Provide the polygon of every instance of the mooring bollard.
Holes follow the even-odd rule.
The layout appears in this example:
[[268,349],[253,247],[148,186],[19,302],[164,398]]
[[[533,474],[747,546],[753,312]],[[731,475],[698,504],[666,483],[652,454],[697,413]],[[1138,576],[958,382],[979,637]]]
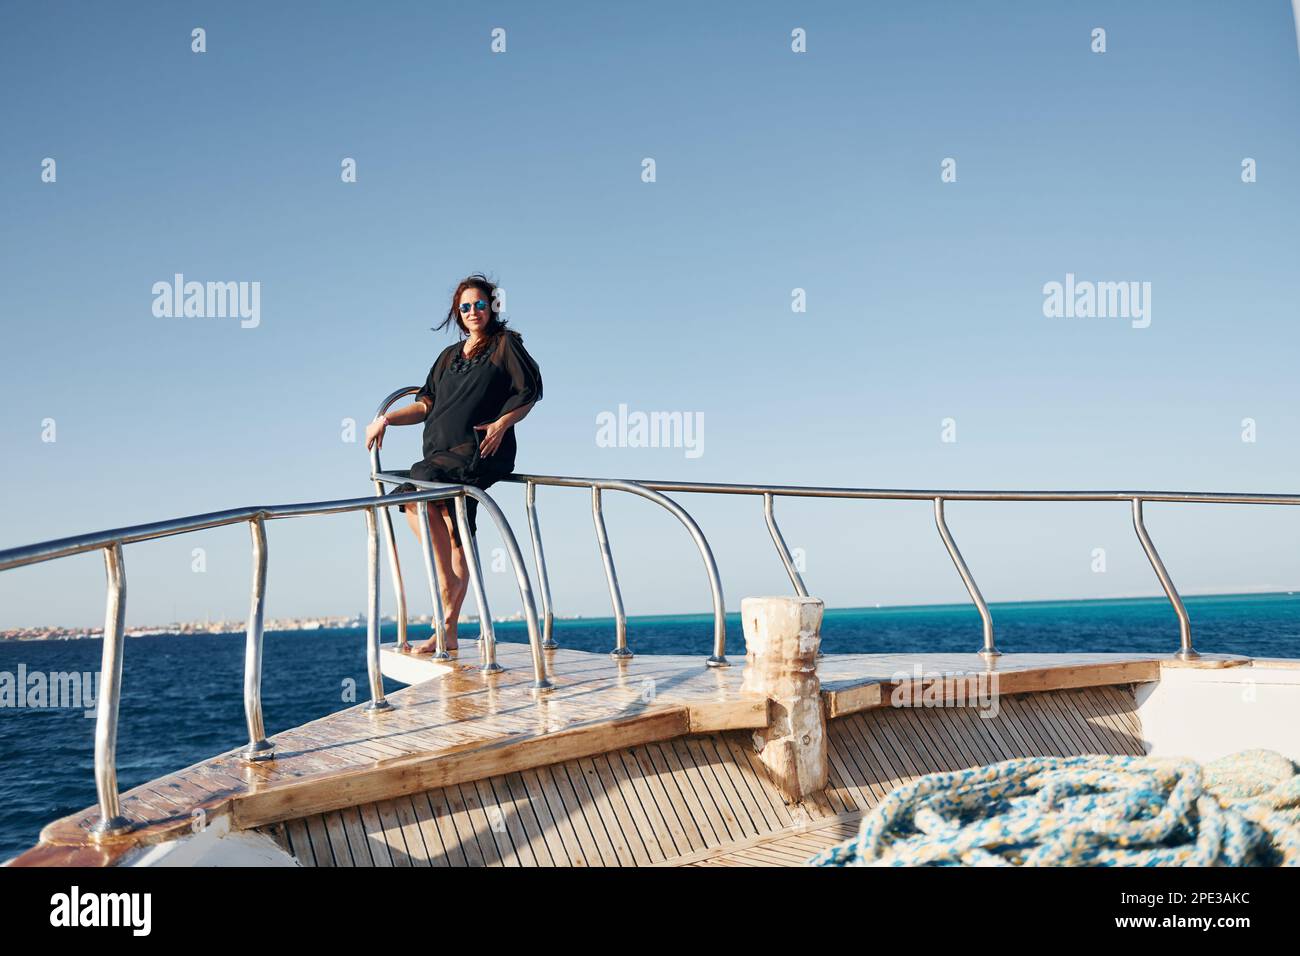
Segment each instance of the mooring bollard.
[[754,750],[773,775],[784,796],[795,802],[826,788],[828,772],[825,717],[820,696],[820,684],[816,671],[824,602],[814,597],[745,597],[741,603],[742,627],[746,645],[746,663],[742,679],[742,692],[764,695],[772,701],[769,727],[753,733]]

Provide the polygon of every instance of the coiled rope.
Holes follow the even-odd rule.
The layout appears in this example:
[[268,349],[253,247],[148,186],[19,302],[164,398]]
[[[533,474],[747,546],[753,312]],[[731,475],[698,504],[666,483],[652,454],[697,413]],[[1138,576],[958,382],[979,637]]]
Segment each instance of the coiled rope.
[[1274,751],[1250,750],[1204,764],[1185,759],[1097,755],[1023,758],[961,771],[929,774],[896,789],[865,817],[856,836],[815,856],[808,863],[819,866],[912,866],[923,865],[1028,866],[1300,866],[1300,776],[1290,760]]

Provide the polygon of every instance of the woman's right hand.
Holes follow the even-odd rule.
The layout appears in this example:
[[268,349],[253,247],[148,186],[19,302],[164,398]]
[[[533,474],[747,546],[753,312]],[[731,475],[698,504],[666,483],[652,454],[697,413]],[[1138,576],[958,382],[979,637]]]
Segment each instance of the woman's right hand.
[[366,429],[366,446],[368,451],[373,445],[382,448],[383,436],[386,430],[388,423],[386,418],[381,416],[369,423]]

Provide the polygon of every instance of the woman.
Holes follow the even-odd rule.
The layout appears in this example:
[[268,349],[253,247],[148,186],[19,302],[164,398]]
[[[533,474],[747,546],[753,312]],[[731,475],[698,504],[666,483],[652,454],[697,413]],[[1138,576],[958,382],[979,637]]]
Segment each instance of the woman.
[[[366,429],[366,447],[381,443],[387,426],[424,422],[423,459],[411,465],[410,476],[414,480],[466,484],[485,489],[513,471],[517,446],[513,426],[526,416],[543,392],[539,367],[523,346],[522,338],[494,313],[496,285],[479,273],[458,283],[447,318],[435,328],[440,330],[455,322],[462,334],[459,340],[440,352],[412,404],[374,420]],[[468,568],[452,502],[429,502],[429,526],[445,613],[447,649],[456,650],[458,613],[468,590]],[[471,536],[475,535],[477,502],[470,497],[466,503]],[[413,531],[419,536],[417,507],[401,505]],[[433,653],[437,635],[414,649],[415,654]],[[391,493],[415,491],[415,486],[405,482]]]

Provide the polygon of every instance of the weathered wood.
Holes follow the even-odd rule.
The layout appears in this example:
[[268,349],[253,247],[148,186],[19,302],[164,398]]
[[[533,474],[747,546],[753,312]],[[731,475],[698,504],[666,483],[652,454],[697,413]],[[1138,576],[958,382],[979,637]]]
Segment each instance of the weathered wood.
[[235,824],[241,828],[252,828],[300,814],[305,809],[315,812],[361,804],[388,796],[412,793],[455,782],[468,781],[603,752],[627,743],[667,740],[687,733],[688,716],[680,709],[606,722],[596,727],[571,729],[537,737],[529,737],[457,752],[399,758],[363,768],[300,781],[284,783],[274,789],[246,794],[235,806]]
[[770,768],[782,792],[793,801],[823,790],[827,783],[826,722],[817,673],[817,661],[823,605],[819,599],[800,597],[752,597],[741,600],[741,615],[747,653],[741,690],[753,696],[769,698],[769,725],[753,734],[754,747],[764,764]]
[[[1059,664],[1045,666],[1036,659],[1044,655],[1009,655],[999,659],[996,668],[996,694],[1005,695],[1154,681],[1159,679],[1161,663],[1157,658],[1130,658],[1072,663],[1064,655]],[[900,680],[875,676],[824,680],[822,693],[828,717],[833,718],[868,709],[892,706],[892,700],[921,694],[928,680],[943,690],[938,699],[951,703],[960,691],[959,682],[972,680],[990,672],[975,655],[969,655],[976,660],[954,668],[948,660],[935,660],[924,667],[922,674],[935,676]],[[844,664],[834,665],[842,672]]]
[[1253,662],[1252,658],[1239,655],[1221,654],[1203,654],[1198,657],[1187,660],[1175,657],[1169,657],[1161,660],[1161,666],[1169,668],[1217,669],[1245,666],[1250,666]]

